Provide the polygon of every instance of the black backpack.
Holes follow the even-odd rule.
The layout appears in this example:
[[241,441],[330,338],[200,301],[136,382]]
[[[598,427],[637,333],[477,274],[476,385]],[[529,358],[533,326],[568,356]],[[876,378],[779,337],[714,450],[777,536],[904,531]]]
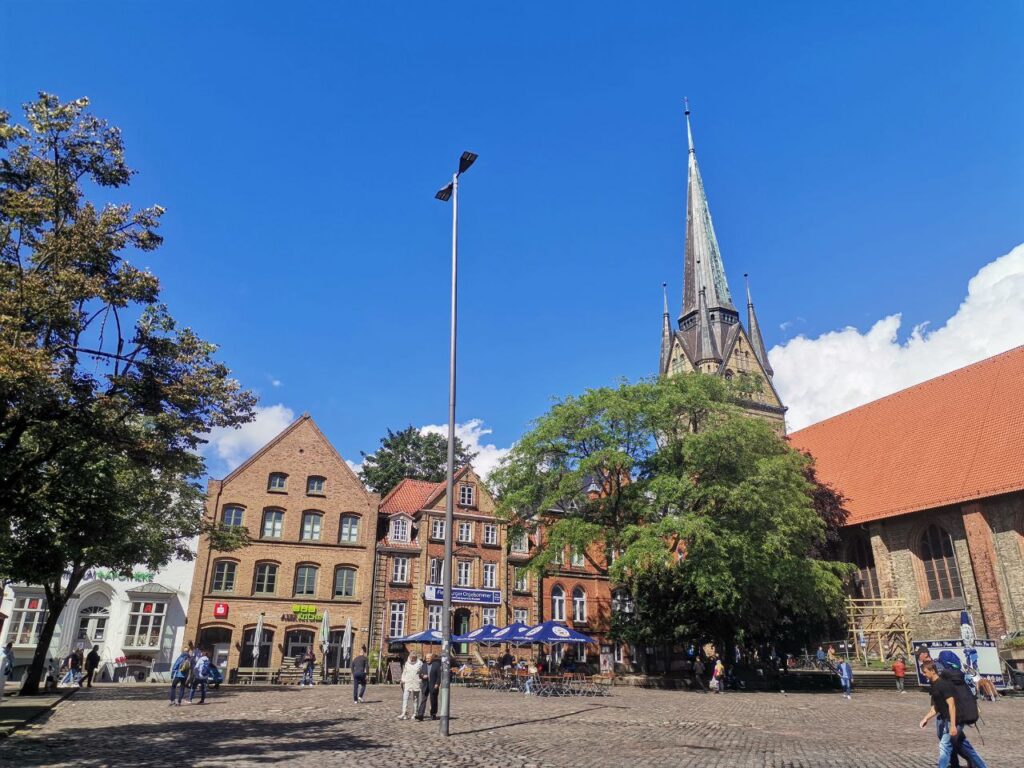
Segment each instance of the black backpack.
[[962,672],[946,668],[941,674],[944,679],[951,683],[953,687],[958,725],[975,725],[979,718],[979,709],[976,697],[966,684]]

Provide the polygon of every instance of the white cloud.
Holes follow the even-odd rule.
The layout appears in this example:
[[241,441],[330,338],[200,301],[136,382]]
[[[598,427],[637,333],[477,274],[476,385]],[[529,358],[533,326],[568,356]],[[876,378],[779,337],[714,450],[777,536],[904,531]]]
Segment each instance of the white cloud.
[[985,266],[968,282],[967,295],[953,316],[936,330],[928,331],[926,323],[915,327],[906,343],[899,343],[900,313],[882,317],[864,334],[852,326],[811,339],[801,335],[772,349],[769,354],[775,373],[774,381],[785,404],[789,406],[787,420],[790,430],[800,428],[942,374],[1024,344],[1024,243]]
[[277,379],[272,379],[270,383],[271,383],[271,386],[276,388],[281,387],[283,383],[281,380]]
[[[510,448],[500,448],[493,444],[483,442],[484,437],[491,434],[493,430],[484,426],[483,419],[472,419],[466,422],[456,424],[456,435],[462,443],[469,451],[478,454],[473,462],[473,467],[480,476],[486,479],[504,456],[509,452]],[[447,425],[427,425],[420,428],[422,434],[435,433],[447,438],[448,430]]]
[[347,459],[345,459],[345,462],[354,473],[358,476],[362,469],[362,462],[357,463]]
[[234,469],[288,426],[295,419],[294,412],[281,403],[264,407],[257,407],[254,420],[236,429],[218,428],[212,430],[205,453],[222,461],[229,471]]

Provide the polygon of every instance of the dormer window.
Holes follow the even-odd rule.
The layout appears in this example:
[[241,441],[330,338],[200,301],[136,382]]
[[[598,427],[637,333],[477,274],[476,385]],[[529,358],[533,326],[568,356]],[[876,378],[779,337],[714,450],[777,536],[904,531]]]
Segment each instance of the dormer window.
[[391,522],[389,538],[393,541],[405,542],[409,541],[409,520],[403,517],[393,518]]
[[307,480],[307,494],[312,495],[324,495],[325,491],[325,478],[320,476],[309,476]]
[[271,473],[268,482],[268,490],[272,491],[283,492],[286,490],[287,475],[284,473]]
[[462,506],[474,506],[475,502],[475,487],[471,484],[461,484],[459,488],[459,504]]

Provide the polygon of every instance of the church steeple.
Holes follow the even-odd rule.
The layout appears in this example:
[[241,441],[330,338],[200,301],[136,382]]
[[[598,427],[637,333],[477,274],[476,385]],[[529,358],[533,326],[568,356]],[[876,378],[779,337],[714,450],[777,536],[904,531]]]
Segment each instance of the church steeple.
[[773,376],[774,372],[770,364],[752,301],[749,284],[748,276],[745,272],[744,276],[747,298],[747,328],[751,346],[756,356],[769,377]]
[[702,287],[699,293],[699,318],[698,323],[697,344],[694,355],[694,363],[698,365],[710,362],[718,363],[722,360],[712,327],[709,310],[706,299],[706,289]]
[[687,100],[685,110],[688,144],[688,178],[684,276],[684,299],[680,324],[687,315],[698,311],[699,293],[702,288],[707,291],[706,301],[709,308],[723,308],[735,312],[728,285],[695,152],[690,121],[690,110]]
[[660,374],[665,375],[668,371],[671,352],[672,332],[668,303],[667,292],[667,284],[663,282],[663,309],[662,332],[660,366]]

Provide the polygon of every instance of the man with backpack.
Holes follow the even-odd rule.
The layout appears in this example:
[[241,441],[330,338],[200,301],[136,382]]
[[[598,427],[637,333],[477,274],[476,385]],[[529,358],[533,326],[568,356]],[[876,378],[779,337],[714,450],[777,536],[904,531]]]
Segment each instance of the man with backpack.
[[966,738],[963,727],[976,723],[978,718],[977,701],[964,683],[962,673],[948,668],[941,677],[934,661],[927,661],[922,666],[922,673],[929,682],[932,705],[929,711],[919,724],[923,730],[934,716],[937,720],[937,731],[939,738],[938,768],[948,768],[955,755],[959,755],[969,760],[972,768],[987,768],[986,764]]
[[184,648],[172,664],[171,671],[171,685],[169,694],[170,706],[180,706],[191,670],[192,664],[192,656],[188,649]]
[[192,704],[196,688],[200,689],[201,696],[199,704],[205,704],[205,700],[209,675],[210,659],[205,651],[200,651],[197,659],[193,662],[192,673],[192,681],[189,694],[189,703]]

